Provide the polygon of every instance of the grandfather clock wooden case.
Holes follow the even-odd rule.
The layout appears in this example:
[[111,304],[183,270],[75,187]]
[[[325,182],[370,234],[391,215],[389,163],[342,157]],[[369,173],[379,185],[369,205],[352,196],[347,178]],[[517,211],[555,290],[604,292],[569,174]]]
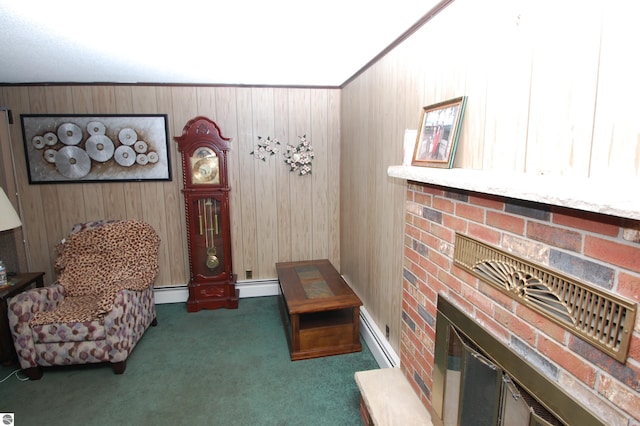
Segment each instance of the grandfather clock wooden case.
[[187,306],[188,312],[196,312],[202,309],[237,308],[239,291],[235,287],[237,277],[232,270],[229,200],[230,187],[228,183],[227,156],[230,146],[230,139],[223,137],[217,124],[208,118],[200,116],[192,119],[185,125],[182,135],[175,138],[182,157],[183,180],[189,254],[190,279]]

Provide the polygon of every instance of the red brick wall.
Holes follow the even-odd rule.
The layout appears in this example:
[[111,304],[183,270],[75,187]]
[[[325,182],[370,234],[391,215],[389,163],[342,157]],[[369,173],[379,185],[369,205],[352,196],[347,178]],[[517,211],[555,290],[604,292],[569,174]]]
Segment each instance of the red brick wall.
[[627,362],[620,363],[487,284],[480,281],[453,264],[453,255],[455,231],[512,252],[516,255],[550,267],[638,302],[640,298],[640,222],[616,217],[410,182],[407,190],[402,315],[401,367],[426,406],[430,409],[437,295],[446,297],[515,351],[523,354],[546,375],[588,406],[608,424],[640,425],[640,315],[638,315]]

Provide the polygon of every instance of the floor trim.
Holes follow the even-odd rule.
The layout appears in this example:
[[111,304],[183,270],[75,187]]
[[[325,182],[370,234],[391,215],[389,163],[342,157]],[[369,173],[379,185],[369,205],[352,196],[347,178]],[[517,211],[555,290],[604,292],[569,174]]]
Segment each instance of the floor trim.
[[[277,280],[255,280],[251,281],[242,281],[236,283],[236,287],[240,292],[238,297],[243,298],[269,296],[274,296],[278,294],[278,284]],[[154,295],[156,304],[175,303],[185,303],[188,298],[188,291],[187,284],[183,286],[165,287],[154,288]]]
[[[389,368],[398,367],[400,363],[400,359],[396,353],[375,323],[365,307],[361,307],[360,312],[360,334],[372,353],[380,368]],[[278,295],[278,280],[254,280],[252,281],[243,281],[236,283],[236,287],[239,291],[239,298],[245,298],[271,296]],[[188,298],[188,289],[185,284],[184,286],[167,287],[155,288],[154,295],[156,304],[177,303],[185,303]]]

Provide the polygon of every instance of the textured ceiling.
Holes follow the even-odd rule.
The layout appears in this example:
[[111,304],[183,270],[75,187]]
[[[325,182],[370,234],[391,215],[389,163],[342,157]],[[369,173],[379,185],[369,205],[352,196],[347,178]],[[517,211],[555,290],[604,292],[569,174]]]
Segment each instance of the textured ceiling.
[[299,0],[239,0],[227,1],[185,0],[169,3],[138,0],[99,2],[60,0],[0,0],[0,83],[134,83],[340,86],[432,9],[439,0],[398,0],[392,1],[344,0],[307,1]]

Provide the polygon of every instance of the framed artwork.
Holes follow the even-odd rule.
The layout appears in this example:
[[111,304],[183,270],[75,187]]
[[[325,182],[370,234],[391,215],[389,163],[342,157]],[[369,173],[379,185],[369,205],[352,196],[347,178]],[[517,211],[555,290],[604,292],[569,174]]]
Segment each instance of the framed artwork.
[[421,114],[413,156],[411,164],[415,166],[420,166],[444,168],[451,168],[453,164],[466,103],[466,96],[424,107]]
[[109,182],[136,181],[169,181],[171,177],[167,115],[158,114],[152,115],[41,115],[21,114],[21,121],[24,147],[30,184]]

